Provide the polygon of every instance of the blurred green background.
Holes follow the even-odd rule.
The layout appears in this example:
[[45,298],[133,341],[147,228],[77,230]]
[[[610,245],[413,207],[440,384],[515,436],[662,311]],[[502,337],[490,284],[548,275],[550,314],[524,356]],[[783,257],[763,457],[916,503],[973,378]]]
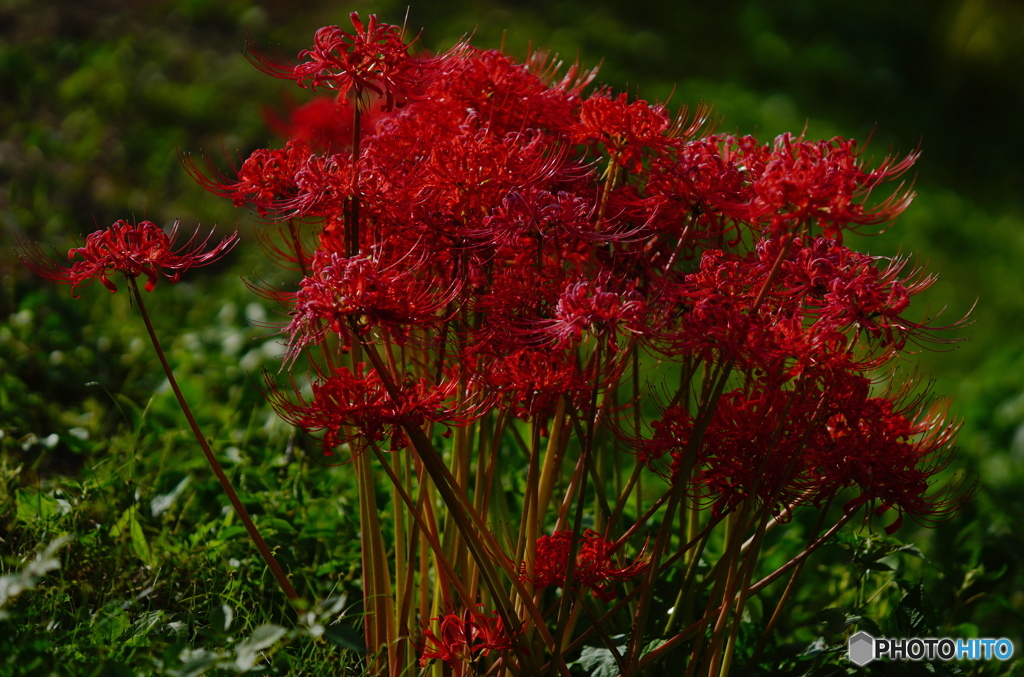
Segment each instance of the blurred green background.
[[[766,142],[781,132],[805,130],[810,138],[871,138],[866,155],[877,159],[923,149],[913,178],[918,200],[887,232],[854,243],[873,254],[911,256],[939,275],[939,282],[917,303],[950,324],[969,311],[974,322],[960,334],[968,340],[940,353],[927,346],[908,365],[953,399],[952,411],[964,420],[957,466],[977,475],[983,487],[978,499],[957,522],[929,534],[899,533],[905,540],[931,540],[939,564],[989,571],[975,591],[1002,599],[975,622],[984,634],[1020,634],[1024,571],[1021,494],[1024,489],[1024,146],[1024,2],[993,0],[729,0],[567,1],[425,0],[363,2],[204,0],[0,0],[0,366],[0,450],[10,462],[30,465],[21,482],[80,472],[96,453],[75,430],[109,430],[113,407],[91,382],[127,400],[144,401],[158,382],[125,303],[96,287],[72,303],[66,288],[40,282],[24,269],[14,254],[17,240],[40,241],[64,250],[78,237],[121,218],[234,226],[251,233],[251,218],[193,184],[178,162],[179,151],[238,160],[256,148],[279,144],[264,123],[266,107],[279,112],[305,92],[259,73],[242,55],[247,37],[290,56],[307,47],[316,28],[326,24],[347,25],[350,10],[407,26],[429,49],[443,48],[468,33],[479,47],[497,47],[521,57],[531,44],[601,69],[598,81],[653,101],[713,103],[719,131],[751,133]],[[244,316],[263,312],[237,278],[268,272],[255,247],[242,246],[227,265],[210,271],[204,289],[161,300],[160,320],[167,329],[237,323],[246,341],[268,332],[245,327]],[[223,352],[216,365],[242,384],[265,356],[248,345],[228,350],[222,336],[202,337]]]

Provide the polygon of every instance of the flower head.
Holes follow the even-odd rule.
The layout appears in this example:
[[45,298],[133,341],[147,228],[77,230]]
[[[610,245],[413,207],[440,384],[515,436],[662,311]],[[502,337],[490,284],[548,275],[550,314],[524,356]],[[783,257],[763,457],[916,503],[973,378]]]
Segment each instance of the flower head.
[[393,449],[403,448],[407,441],[402,430],[403,424],[420,426],[427,422],[449,424],[457,422],[458,414],[448,404],[457,381],[449,379],[439,386],[431,386],[426,379],[403,381],[399,398],[393,399],[376,370],[367,371],[365,363],[359,363],[354,371],[339,366],[332,374],[311,384],[313,399],[309,403],[297,393],[298,403],[293,402],[268,379],[269,399],[282,418],[310,433],[323,433],[322,443],[325,455],[332,455],[334,447],[361,439],[378,442],[391,438]]
[[212,249],[204,252],[213,232],[200,239],[198,230],[181,248],[174,249],[179,222],[175,222],[169,234],[148,220],[135,225],[120,219],[107,229],[97,231],[89,235],[84,246],[70,249],[67,258],[73,262],[68,268],[58,259],[44,253],[38,245],[30,245],[22,255],[28,267],[40,276],[58,283],[71,285],[73,297],[76,288],[86,285],[97,279],[112,292],[116,292],[116,284],[107,276],[113,272],[121,272],[131,279],[146,275],[145,289],[152,292],[160,274],[176,284],[184,270],[211,263],[230,251],[238,241],[237,231],[226,237]]
[[460,613],[450,613],[442,617],[431,618],[440,624],[439,635],[429,628],[424,629],[424,644],[421,651],[420,665],[425,666],[433,659],[439,659],[452,666],[459,662],[471,661],[492,651],[506,650],[512,647],[511,639],[501,618],[494,613],[489,616],[468,609]]
[[863,225],[876,225],[892,220],[908,207],[914,196],[913,192],[900,187],[894,193],[877,204],[868,207],[864,202],[876,187],[905,173],[918,157],[914,152],[898,162],[888,157],[873,171],[865,167],[855,141],[839,138],[814,142],[787,133],[776,139],[774,146],[765,158],[765,148],[756,152],[767,161],[752,185],[755,195],[751,205],[752,222],[765,225],[776,236],[803,223],[817,223],[826,235],[839,239],[843,230]]
[[672,120],[663,106],[653,105],[641,100],[630,103],[625,92],[614,99],[602,90],[583,101],[579,112],[580,120],[574,129],[574,141],[581,143],[597,143],[604,147],[619,163],[634,172],[641,171],[645,149],[660,149],[666,145],[669,138],[669,130],[673,127]]
[[[384,111],[400,106],[431,80],[443,57],[421,58],[410,55],[401,27],[378,22],[373,14],[365,25],[354,11],[350,16],[354,31],[348,32],[337,26],[324,26],[315,33],[313,47],[299,53],[299,63],[293,66],[278,63],[258,50],[251,50],[251,60],[266,73],[278,77],[295,80],[299,86],[314,89],[324,87],[337,90],[340,100],[351,92],[362,101],[366,95],[373,94],[385,101]],[[462,44],[449,53],[455,53],[462,49]]]
[[[633,579],[643,573],[649,564],[645,557],[639,557],[631,564],[625,567],[615,567],[611,559],[614,543],[588,528],[580,537],[575,562],[575,566],[571,579],[574,585],[591,588],[595,596],[608,601],[616,595],[611,582]],[[535,546],[534,572],[530,582],[539,587],[554,585],[565,588],[570,554],[574,535],[571,530],[555,531],[551,536],[540,536]]]
[[290,353],[296,354],[308,345],[319,343],[329,330],[343,337],[347,346],[353,328],[364,335],[376,326],[398,345],[405,344],[410,328],[431,326],[441,320],[440,312],[453,296],[452,291],[439,290],[429,277],[418,279],[400,270],[386,268],[377,260],[363,256],[344,257],[334,252],[319,251],[314,257],[310,274],[300,282],[300,290],[294,294],[294,306],[291,312],[292,319],[286,329],[290,336]]

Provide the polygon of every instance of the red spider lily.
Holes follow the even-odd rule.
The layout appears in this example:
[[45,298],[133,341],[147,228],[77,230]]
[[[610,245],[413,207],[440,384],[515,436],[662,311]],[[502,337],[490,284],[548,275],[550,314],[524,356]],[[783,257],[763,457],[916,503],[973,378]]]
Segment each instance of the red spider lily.
[[420,58],[409,54],[409,46],[405,43],[402,29],[397,26],[378,23],[375,15],[371,15],[365,25],[354,11],[349,15],[355,32],[347,32],[336,26],[324,26],[316,32],[312,49],[302,51],[299,55],[299,63],[292,66],[276,62],[257,49],[250,48],[250,60],[264,72],[276,77],[294,80],[299,86],[311,88],[326,87],[337,91],[339,101],[351,92],[362,105],[368,93],[385,99],[384,111],[403,105],[437,75],[436,70],[445,63],[445,57],[455,54],[465,48],[461,42],[446,55]]
[[[652,425],[653,435],[635,446],[642,459],[653,468],[666,453],[671,455],[673,481],[687,483],[688,493],[695,501],[708,502],[717,515],[752,496],[779,517],[801,503],[819,503],[849,487],[858,491],[857,505],[876,499],[883,509],[896,509],[899,518],[887,529],[891,533],[899,527],[905,513],[920,521],[937,521],[956,513],[973,493],[955,482],[932,489],[933,480],[949,463],[949,448],[957,427],[946,420],[943,407],[924,407],[918,398],[912,398],[898,411],[895,403],[903,396],[869,397],[870,381],[865,377],[835,373],[827,384],[806,382],[792,390],[761,382],[748,390],[729,391],[719,399],[701,436],[694,438],[694,415],[680,407],[671,407]],[[693,464],[690,477],[680,475],[684,463]]]
[[667,144],[667,133],[673,123],[663,106],[654,106],[640,99],[629,104],[627,94],[623,93],[613,99],[605,92],[598,92],[584,100],[579,112],[579,124],[574,128],[573,141],[577,143],[599,142],[615,159],[618,163],[632,171],[639,171],[642,166],[640,161],[646,148],[664,148]]
[[751,204],[751,218],[756,222],[767,224],[774,237],[799,226],[817,224],[829,237],[840,238],[842,230],[858,226],[884,223],[893,219],[909,205],[915,194],[900,189],[876,205],[869,207],[863,203],[874,188],[905,173],[918,158],[915,152],[898,162],[886,159],[874,171],[864,168],[855,141],[839,138],[828,141],[811,142],[787,133],[777,138],[761,172],[755,175],[753,186],[755,196]]
[[605,339],[612,352],[617,351],[616,342],[619,329],[638,334],[643,332],[642,314],[644,307],[643,297],[632,283],[622,283],[612,279],[608,273],[602,273],[594,280],[578,280],[565,286],[554,308],[554,319],[549,322],[541,322],[541,333],[552,336],[556,346],[563,347],[580,341],[584,331],[588,330]]
[[499,203],[483,221],[482,226],[477,232],[466,231],[467,237],[473,240],[478,240],[491,251],[499,252],[504,248],[535,248],[538,241],[560,237],[599,241],[606,239],[603,234],[591,232],[593,228],[592,220],[595,207],[592,201],[583,196],[563,191],[554,194],[535,185],[509,190]]
[[545,420],[553,413],[558,402],[565,396],[575,403],[581,403],[584,395],[591,391],[588,381],[577,364],[574,355],[568,351],[521,348],[508,353],[493,354],[487,352],[491,342],[486,341],[462,358],[473,365],[480,387],[490,392],[496,399],[497,406],[510,410],[519,418]]
[[[608,602],[616,596],[613,582],[632,580],[647,570],[648,560],[643,556],[637,557],[632,564],[625,567],[615,567],[611,559],[615,544],[588,528],[578,540],[575,567],[572,574],[572,585],[591,589],[594,595]],[[542,536],[536,541],[532,577],[527,576],[525,563],[519,568],[523,576],[538,587],[552,586],[565,587],[571,549],[574,536],[572,530],[555,531],[551,536]]]
[[22,254],[27,266],[43,278],[62,284],[72,285],[72,297],[76,289],[97,279],[112,292],[117,292],[116,284],[107,276],[113,272],[120,272],[131,278],[146,275],[145,290],[152,292],[161,274],[175,284],[185,270],[214,262],[233,248],[238,240],[237,232],[231,234],[211,249],[205,251],[213,230],[204,238],[200,238],[198,229],[188,241],[175,250],[179,221],[174,223],[169,234],[148,220],[134,225],[120,219],[107,229],[94,232],[88,236],[84,246],[69,250],[67,257],[72,263],[68,268],[57,258],[45,254],[38,245],[29,245]]
[[953,443],[958,425],[949,419],[946,410],[948,402],[942,401],[926,406],[917,404],[919,397],[897,410],[896,397],[868,398],[859,409],[850,408],[828,419],[828,433],[835,445],[819,459],[824,481],[857,488],[861,494],[847,505],[858,505],[870,500],[878,502],[877,514],[894,509],[898,517],[885,529],[890,535],[900,528],[906,514],[917,522],[927,524],[945,521],[957,513],[973,496],[976,487],[967,485],[964,476],[934,486],[934,480],[950,463]]
[[492,336],[503,344],[514,348],[550,345],[557,351],[578,348],[585,332],[590,332],[609,347],[613,353],[619,350],[617,343],[620,331],[637,334],[644,332],[643,314],[645,301],[633,284],[614,279],[607,273],[600,273],[595,280],[575,279],[557,288],[553,280],[537,279],[527,274],[515,275],[515,267],[510,267],[510,275],[504,275],[496,280],[491,294],[480,301],[480,308],[490,311],[494,323],[498,326]]
[[806,474],[811,459],[802,453],[806,445],[814,442],[807,438],[816,414],[816,397],[770,386],[760,386],[753,393],[737,390],[723,394],[719,399],[701,436],[694,438],[694,418],[689,411],[679,407],[670,408],[653,427],[655,431],[652,439],[640,444],[641,456],[651,464],[668,450],[672,460],[671,476],[674,482],[683,482],[691,499],[697,503],[711,504],[713,514],[718,515],[749,497],[756,497],[762,505],[777,514],[809,491]]
[[392,340],[401,346],[405,343],[410,329],[428,327],[442,321],[441,312],[453,297],[455,290],[443,291],[432,279],[421,279],[395,266],[386,269],[377,260],[363,256],[347,257],[321,250],[315,254],[309,275],[301,281],[299,291],[289,297],[292,301],[291,321],[284,331],[290,335],[289,354],[295,355],[308,345],[320,343],[328,330],[342,337],[347,348],[354,325],[356,333],[365,334],[374,328],[379,328]]
[[499,135],[474,120],[463,127],[457,135],[436,140],[418,171],[422,172],[421,188],[413,198],[416,203],[459,219],[481,212],[499,203],[509,190],[520,190],[533,185],[543,185],[555,180],[567,180],[579,172],[578,166],[567,162],[567,148],[558,144],[554,138],[537,132],[515,132]]
[[[413,452],[397,482],[419,532],[438,542],[395,528],[395,575],[385,561],[390,547],[369,509],[361,512],[366,543],[367,646],[390,659],[405,656],[397,630],[412,613],[426,619],[431,598],[415,593],[443,570],[463,574],[500,608],[520,610],[556,673],[577,616],[567,604],[585,588],[606,602],[615,598],[617,583],[641,577],[667,551],[625,558],[604,534],[561,531],[533,540],[554,518],[555,490],[586,498],[611,486],[601,467],[618,468],[606,431],[637,453],[635,529],[660,529],[656,542],[671,548],[678,524],[659,521],[661,501],[685,497],[687,508],[708,510],[702,524],[742,507],[746,516],[785,521],[797,507],[824,505],[840,494],[890,516],[889,532],[908,517],[927,523],[953,515],[972,493],[956,483],[934,487],[955,431],[942,410],[898,387],[880,393],[884,372],[911,340],[945,329],[911,314],[911,300],[934,281],[902,259],[863,255],[842,244],[843,231],[890,221],[911,202],[909,189],[877,194],[909,169],[917,154],[870,167],[855,142],[840,138],[817,142],[787,134],[765,145],[753,137],[703,133],[707,109],[672,117],[665,107],[609,92],[583,93],[594,74],[573,66],[559,79],[556,63],[537,53],[524,65],[498,52],[459,47],[436,57],[412,57],[402,29],[352,15],[352,31],[325,26],[293,65],[251,52],[257,67],[310,89],[327,88],[335,94],[294,111],[285,149],[256,151],[231,179],[190,170],[212,191],[287,223],[291,244],[269,248],[285,265],[302,271],[297,291],[266,291],[288,307],[286,370],[304,353],[315,370],[307,390],[284,393],[269,384],[269,399],[283,419],[321,437],[325,454],[346,443],[354,454],[377,443]],[[458,676],[486,653],[514,648],[502,621],[472,609],[432,618],[419,647],[420,665],[439,658]],[[498,506],[490,492],[515,469],[502,466],[508,437],[517,437],[530,458],[517,551],[525,562],[500,559],[504,577],[486,563],[500,551],[485,522]],[[736,618],[746,594],[696,574],[690,581],[719,623]],[[501,600],[508,573],[514,585],[560,586],[568,593],[554,636],[527,590]],[[634,629],[619,669],[643,670],[642,639],[653,587],[640,590]],[[577,449],[591,449],[602,462],[564,482],[567,459],[587,460]],[[450,449],[433,445],[438,427],[446,434],[486,411],[478,430],[459,430]],[[374,497],[371,459],[358,465],[365,509]],[[713,639],[702,670],[729,671],[712,653],[733,644]],[[653,391],[669,403],[653,423],[644,396]],[[639,480],[651,470],[675,493],[656,494]],[[316,251],[305,252],[297,221],[315,228]],[[758,557],[757,538],[721,558]]]
[[675,145],[672,152],[654,157],[644,175],[645,184],[643,193],[615,192],[611,197],[615,204],[633,219],[648,224],[651,229],[669,236],[667,246],[676,247],[685,230],[684,250],[689,253],[698,245],[720,246],[724,235],[733,229],[730,225],[747,217],[752,196],[747,167],[731,158],[726,148],[736,140],[729,136],[712,136]]
[[296,191],[293,197],[280,201],[278,207],[287,217],[312,218],[320,217],[329,221],[343,218],[345,206],[352,198],[352,186],[353,168],[350,154],[345,153],[329,155],[311,155],[297,165],[294,175]]
[[436,422],[451,425],[464,420],[449,403],[459,380],[452,378],[446,379],[441,385],[432,386],[425,379],[415,380],[410,378],[399,384],[397,398],[393,397],[375,369],[366,370],[366,365],[360,362],[354,372],[340,366],[330,375],[312,383],[312,400],[307,402],[296,390],[296,404],[266,377],[270,403],[282,418],[309,433],[323,433],[322,444],[325,455],[333,455],[333,449],[343,444],[356,441],[380,442],[390,438],[392,450],[404,447],[408,443],[402,427],[408,425],[420,426],[427,422]]
[[[821,238],[808,241],[792,237],[785,246],[777,240],[763,240],[747,255],[730,254],[720,250],[705,250],[699,269],[666,288],[667,307],[677,315],[649,334],[664,352],[695,355],[709,361],[732,361],[738,367],[796,376],[812,365],[819,367],[841,363],[864,370],[894,357],[910,337],[928,337],[942,328],[904,318],[911,297],[926,289],[935,279],[916,270],[901,278],[906,261],[866,255],[852,251],[833,239]],[[755,313],[750,311],[759,297],[761,301]],[[777,260],[781,260],[777,273],[771,273]]]
[[555,79],[561,64],[542,52],[533,52],[525,64],[516,63],[514,59],[496,50],[477,50],[471,48],[452,64],[450,73],[434,82],[424,97],[450,106],[457,111],[473,111],[478,119],[486,120],[491,128],[503,130],[544,129],[554,131],[561,139],[566,137],[582,91],[596,77],[596,69],[583,71],[578,64],[571,65],[560,79]]
[[625,92],[614,99],[607,92],[599,91],[583,101],[578,113],[579,120],[571,129],[571,137],[574,143],[599,143],[617,163],[634,173],[642,170],[644,161],[665,152],[697,134],[707,121],[709,110],[705,105],[698,106],[691,119],[685,106],[675,119],[671,118],[664,106],[640,100],[629,103]]
[[931,335],[936,329],[903,317],[912,297],[930,287],[937,278],[933,275],[925,275],[919,267],[904,275],[908,262],[904,259],[872,256],[852,251],[834,240],[819,238],[805,244],[797,239],[790,257],[783,264],[783,271],[779,278],[780,291],[801,298],[804,305],[820,324],[843,330],[849,328],[881,344],[901,349],[910,335]]
[[271,212],[282,210],[281,203],[295,196],[299,190],[296,181],[296,173],[312,153],[307,143],[298,139],[290,139],[282,149],[260,149],[253,152],[236,172],[237,178],[233,180],[220,173],[209,158],[205,158],[205,172],[191,156],[183,155],[181,160],[185,169],[193,179],[211,193],[230,199],[237,206],[252,205],[262,217]]
[[419,663],[421,667],[426,666],[432,659],[439,659],[453,667],[473,661],[494,651],[503,651],[512,648],[512,640],[501,618],[494,612],[489,616],[468,609],[460,613],[451,613],[430,620],[440,622],[439,634],[435,634],[432,628],[425,628]]

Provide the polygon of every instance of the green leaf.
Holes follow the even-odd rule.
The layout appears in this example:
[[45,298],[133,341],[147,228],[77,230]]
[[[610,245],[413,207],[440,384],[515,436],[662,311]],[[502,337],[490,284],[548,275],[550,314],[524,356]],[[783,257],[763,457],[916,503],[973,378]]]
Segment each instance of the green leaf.
[[26,488],[15,491],[17,505],[16,514],[19,520],[28,524],[32,524],[37,521],[49,521],[59,516],[67,514],[70,510],[70,505],[67,501],[59,500],[52,495],[34,489]]
[[667,643],[666,639],[659,638],[655,638],[642,648],[640,656],[641,659],[649,654],[663,645]]
[[272,646],[285,635],[286,631],[283,627],[271,624],[265,624],[258,627],[248,639],[240,643],[236,648],[236,657],[233,666],[240,672],[246,672],[252,669],[260,659],[260,652]]
[[133,552],[147,565],[152,566],[152,554],[147,540],[141,525],[137,518],[137,504],[133,504],[125,510],[111,529],[111,535],[115,538],[120,538],[127,532]]
[[[591,677],[616,677],[621,673],[614,657],[608,648],[601,647],[584,646],[579,657],[573,664],[578,665],[588,672]],[[620,654],[625,647],[624,645],[620,650]]]
[[107,646],[115,642],[128,628],[130,624],[127,613],[117,604],[109,604],[101,610],[98,621],[92,626],[92,635],[101,646]]
[[901,636],[909,637],[916,636],[929,636],[937,623],[937,614],[927,599],[922,581],[910,588],[900,601],[894,613],[894,619],[897,630]]
[[130,521],[130,534],[132,546],[135,553],[147,566],[152,566],[152,553],[140,523],[135,517],[135,512],[133,509],[133,515]]
[[826,634],[832,635],[836,635],[844,632],[848,624],[849,617],[847,613],[837,608],[831,607],[820,610],[815,616],[816,621],[824,625]]
[[218,601],[213,603],[210,614],[210,621],[211,625],[216,632],[225,633],[229,630],[234,618],[234,611],[232,607],[222,601]]
[[226,542],[236,538],[247,536],[247,531],[245,527],[236,525],[234,526],[229,526],[221,531],[217,535],[217,540]]
[[[165,618],[166,614],[161,610],[142,612],[136,619],[132,625],[131,633],[129,637],[126,641],[126,646],[132,647],[139,646],[150,646],[152,638],[149,636]],[[159,632],[159,638],[161,642],[165,640],[165,636]]]
[[171,674],[181,675],[183,677],[197,677],[205,673],[216,666],[218,661],[222,658],[221,654],[201,648],[195,649],[190,649],[186,648],[181,650],[178,657],[182,664],[181,670]]
[[362,635],[354,629],[346,626],[335,625],[326,627],[324,637],[338,646],[352,650],[360,654],[366,654],[366,649]]
[[273,532],[296,533],[295,527],[289,522],[279,518],[262,515],[257,518],[257,526],[262,529],[266,528]]

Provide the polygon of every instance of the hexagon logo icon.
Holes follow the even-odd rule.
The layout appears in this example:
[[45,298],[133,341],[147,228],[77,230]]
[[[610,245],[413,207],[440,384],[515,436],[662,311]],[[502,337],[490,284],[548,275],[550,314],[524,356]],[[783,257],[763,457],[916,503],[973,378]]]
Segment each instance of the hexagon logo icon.
[[850,637],[848,644],[848,653],[850,661],[861,667],[874,659],[874,638],[866,632],[861,631]]

